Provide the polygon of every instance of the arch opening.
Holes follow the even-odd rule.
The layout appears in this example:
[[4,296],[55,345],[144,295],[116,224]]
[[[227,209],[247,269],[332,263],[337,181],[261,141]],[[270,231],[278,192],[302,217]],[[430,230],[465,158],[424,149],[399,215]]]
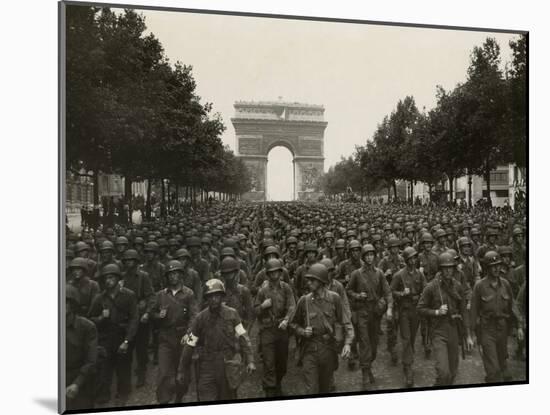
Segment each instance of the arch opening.
[[268,153],[267,170],[266,197],[266,201],[289,201],[294,200],[294,170],[293,155],[289,149],[285,146],[278,145],[271,148]]

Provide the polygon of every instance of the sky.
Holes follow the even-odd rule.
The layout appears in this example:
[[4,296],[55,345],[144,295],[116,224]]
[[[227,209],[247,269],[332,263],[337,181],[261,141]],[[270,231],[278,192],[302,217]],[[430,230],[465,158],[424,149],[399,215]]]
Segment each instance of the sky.
[[[230,120],[234,113],[234,101],[274,101],[278,100],[323,105],[325,109],[325,171],[344,157],[351,155],[357,145],[362,145],[371,138],[377,126],[395,107],[398,101],[408,95],[413,96],[419,109],[435,107],[436,85],[451,89],[458,83],[465,81],[472,48],[481,45],[487,37],[494,37],[500,45],[503,64],[510,59],[509,41],[518,35],[510,34],[327,22],[318,22],[248,17],[142,10],[148,30],[160,40],[171,62],[179,61],[192,66],[198,94],[203,102],[211,102],[215,112],[219,112],[227,128],[222,137],[223,142],[236,151],[235,131]],[[289,153],[276,148],[269,153],[268,173],[269,192],[274,200],[284,200],[283,194],[291,194],[292,174]]]

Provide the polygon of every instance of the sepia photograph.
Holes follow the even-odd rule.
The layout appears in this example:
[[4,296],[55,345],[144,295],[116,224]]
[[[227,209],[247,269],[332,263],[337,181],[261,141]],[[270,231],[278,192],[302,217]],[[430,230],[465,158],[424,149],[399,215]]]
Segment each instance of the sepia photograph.
[[68,413],[387,393],[459,388],[527,384],[528,377],[528,32],[501,28],[487,29],[310,17],[63,1],[59,3],[59,135],[60,151],[59,412]]

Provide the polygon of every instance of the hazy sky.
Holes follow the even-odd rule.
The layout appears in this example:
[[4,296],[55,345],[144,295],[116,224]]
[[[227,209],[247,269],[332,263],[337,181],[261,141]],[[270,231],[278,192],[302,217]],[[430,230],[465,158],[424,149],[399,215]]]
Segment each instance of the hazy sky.
[[[324,104],[327,127],[325,131],[325,171],[343,156],[351,155],[356,145],[361,145],[371,138],[379,122],[394,109],[397,101],[408,95],[414,96],[418,107],[429,109],[435,105],[436,84],[448,89],[465,80],[471,50],[491,35],[500,43],[503,62],[510,60],[509,40],[518,36],[507,34],[338,23],[211,15],[158,11],[144,11],[147,27],[161,41],[170,60],[192,65],[198,93],[202,100],[214,103],[214,111],[220,112],[227,127],[222,140],[235,150],[235,132],[230,120],[234,113],[233,103],[238,100],[277,100],[280,95],[283,101]],[[276,169],[276,180],[270,177],[269,193],[275,199],[281,199],[280,192],[290,194],[288,187],[292,180],[291,164],[288,168]],[[290,157],[287,150],[270,152],[268,174],[278,165]]]

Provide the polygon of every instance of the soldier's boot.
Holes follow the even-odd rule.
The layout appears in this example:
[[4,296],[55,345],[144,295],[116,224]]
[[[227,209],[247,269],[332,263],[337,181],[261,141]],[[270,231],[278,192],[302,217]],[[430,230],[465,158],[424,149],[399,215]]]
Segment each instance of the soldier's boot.
[[372,372],[372,370],[369,366],[368,371],[368,375],[370,383],[373,384],[377,381],[376,380]]
[[414,383],[413,377],[413,373],[412,369],[410,365],[404,365],[403,369],[404,371],[405,379],[405,383],[406,387],[412,387]]
[[425,359],[429,359],[431,355],[431,348],[427,346],[425,347],[424,348],[424,355]]
[[393,348],[390,350],[389,350],[391,357],[391,361],[393,366],[396,366],[398,362],[398,355],[395,349]]
[[363,390],[365,390],[369,388],[370,382],[368,371],[370,370],[365,368],[363,369],[362,370],[362,386]]
[[281,383],[281,381],[280,379],[277,383],[275,390],[276,396],[284,396]]
[[143,369],[139,369],[137,373],[137,376],[136,387],[139,388],[143,387],[145,385],[146,371]]

